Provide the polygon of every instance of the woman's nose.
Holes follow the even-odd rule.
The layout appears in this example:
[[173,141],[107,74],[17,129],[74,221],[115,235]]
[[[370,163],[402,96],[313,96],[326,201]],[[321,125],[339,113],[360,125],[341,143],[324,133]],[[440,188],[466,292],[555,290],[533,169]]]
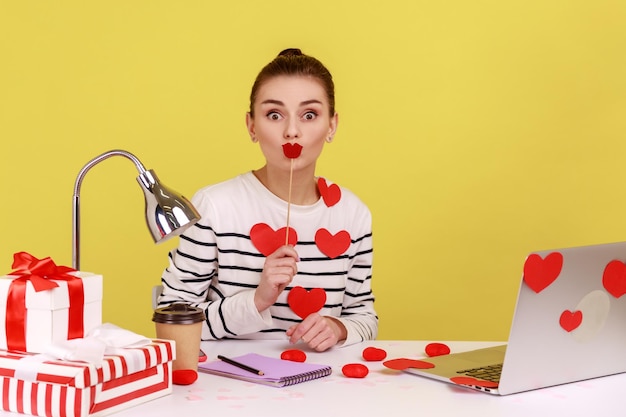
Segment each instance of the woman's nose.
[[289,140],[292,139],[299,138],[300,136],[300,132],[299,127],[297,121],[289,121],[285,127],[284,138]]

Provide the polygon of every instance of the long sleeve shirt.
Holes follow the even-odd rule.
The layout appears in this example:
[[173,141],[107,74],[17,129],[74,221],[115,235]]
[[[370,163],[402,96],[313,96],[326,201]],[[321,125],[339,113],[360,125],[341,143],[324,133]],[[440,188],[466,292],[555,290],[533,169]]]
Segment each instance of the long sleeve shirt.
[[202,335],[203,340],[214,340],[226,338],[243,339],[286,339],[285,330],[302,319],[289,307],[288,296],[293,287],[302,287],[307,290],[322,288],[326,294],[326,300],[319,314],[334,317],[341,321],[347,329],[346,345],[376,338],[378,325],[371,284],[372,276],[372,223],[370,211],[360,199],[347,189],[323,181],[322,197],[313,206],[290,205],[290,226],[296,233],[295,249],[299,256],[298,271],[291,283],[268,310],[258,312],[254,302],[254,293],[260,279],[266,256],[285,242],[285,232],[288,204],[269,191],[252,173],[248,172],[226,181],[200,189],[191,200],[201,215],[201,220],[180,236],[179,246],[169,253],[169,265],[162,274],[163,292],[159,299],[159,306],[181,301],[203,308],[206,318]]

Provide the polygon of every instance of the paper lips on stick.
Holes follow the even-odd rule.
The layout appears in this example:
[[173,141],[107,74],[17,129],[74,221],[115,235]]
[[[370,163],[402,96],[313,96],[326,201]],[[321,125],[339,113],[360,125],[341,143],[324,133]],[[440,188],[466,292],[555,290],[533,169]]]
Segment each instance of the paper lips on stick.
[[282,145],[284,155],[288,158],[290,159],[294,159],[299,157],[303,148],[302,145],[295,143],[286,143]]

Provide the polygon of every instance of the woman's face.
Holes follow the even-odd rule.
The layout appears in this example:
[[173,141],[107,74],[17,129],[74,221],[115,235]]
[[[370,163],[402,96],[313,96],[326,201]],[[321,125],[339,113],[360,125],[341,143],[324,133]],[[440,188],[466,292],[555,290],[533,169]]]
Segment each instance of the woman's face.
[[325,91],[320,82],[313,78],[300,76],[277,76],[268,80],[259,88],[256,100],[254,104],[254,118],[247,114],[247,124],[249,132],[254,141],[258,141],[269,168],[289,171],[291,167],[291,161],[283,152],[283,144],[288,143],[298,144],[303,147],[300,156],[294,160],[294,170],[303,170],[309,168],[314,172],[316,160],[320,155],[326,140],[334,135],[337,125],[337,114],[330,116],[328,100]]

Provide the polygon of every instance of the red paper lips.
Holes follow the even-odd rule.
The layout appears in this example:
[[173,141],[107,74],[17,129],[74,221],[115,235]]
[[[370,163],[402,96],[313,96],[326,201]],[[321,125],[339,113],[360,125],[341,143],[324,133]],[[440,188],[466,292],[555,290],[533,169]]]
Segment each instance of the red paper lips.
[[294,159],[299,157],[301,153],[303,147],[299,144],[295,143],[286,143],[282,145],[283,152],[286,157],[290,159]]

